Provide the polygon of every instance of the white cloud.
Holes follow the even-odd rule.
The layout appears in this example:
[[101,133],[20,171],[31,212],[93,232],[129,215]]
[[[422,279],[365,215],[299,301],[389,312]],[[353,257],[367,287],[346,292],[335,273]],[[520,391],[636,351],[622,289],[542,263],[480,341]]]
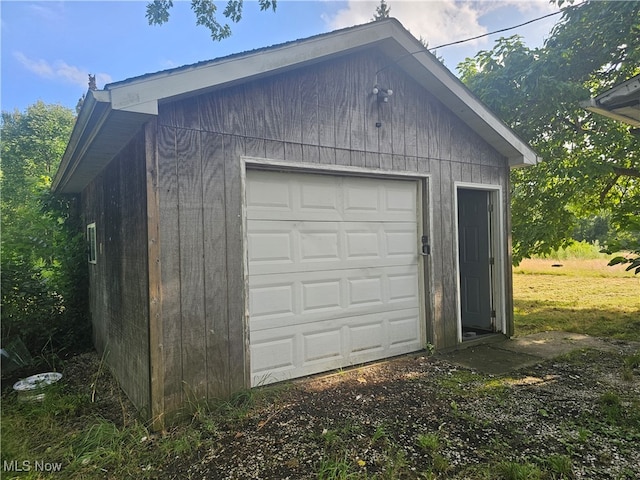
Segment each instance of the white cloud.
[[[520,15],[516,18],[505,17],[503,27],[509,27],[528,19],[557,10],[557,6],[549,4],[548,0],[483,0],[407,0],[401,1],[387,0],[391,15],[399,20],[417,38],[422,37],[432,47],[488,33],[488,29],[482,17],[507,7],[515,7]],[[322,18],[332,30],[369,22],[372,18],[379,1],[359,0],[349,0],[346,7],[331,15],[326,15]],[[470,46],[488,42],[486,40],[478,40],[465,44]]]
[[[84,88],[88,88],[88,76],[90,72],[88,70],[68,64],[62,60],[58,60],[52,63],[42,59],[32,59],[27,57],[23,52],[14,52],[14,57],[26,69],[40,77],[53,80],[59,80],[80,86]],[[112,81],[110,75],[103,73],[96,73],[96,81],[99,88]]]

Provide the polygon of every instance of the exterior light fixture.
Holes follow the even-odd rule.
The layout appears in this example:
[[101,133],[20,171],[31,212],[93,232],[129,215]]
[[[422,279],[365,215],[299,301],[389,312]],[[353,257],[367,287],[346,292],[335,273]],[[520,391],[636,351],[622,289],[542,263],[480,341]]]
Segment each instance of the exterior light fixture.
[[373,88],[372,90],[372,94],[377,96],[378,97],[378,101],[381,102],[388,103],[389,99],[389,97],[393,94],[393,90],[389,88],[383,88],[376,84]]

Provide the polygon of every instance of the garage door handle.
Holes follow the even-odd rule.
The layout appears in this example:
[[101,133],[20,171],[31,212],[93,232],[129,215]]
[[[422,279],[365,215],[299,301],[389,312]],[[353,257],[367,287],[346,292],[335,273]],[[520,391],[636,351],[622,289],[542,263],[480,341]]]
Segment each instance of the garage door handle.
[[422,243],[421,250],[420,254],[423,256],[427,256],[431,254],[430,243],[429,245],[428,237],[426,236],[422,236]]

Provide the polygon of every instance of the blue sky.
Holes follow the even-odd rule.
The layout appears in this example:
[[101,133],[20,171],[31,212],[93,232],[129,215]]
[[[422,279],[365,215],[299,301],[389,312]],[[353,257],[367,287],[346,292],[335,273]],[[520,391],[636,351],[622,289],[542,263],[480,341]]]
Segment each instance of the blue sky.
[[[308,1],[278,0],[277,12],[260,12],[257,1],[245,0],[243,19],[232,27],[233,36],[220,42],[213,42],[205,28],[197,26],[188,1],[175,0],[169,22],[161,26],[149,26],[145,16],[147,1],[50,1],[38,2],[1,0],[0,5],[1,52],[0,103],[4,111],[22,110],[39,100],[74,108],[78,100],[86,90],[88,73],[96,74],[98,89],[110,82],[288,41],[366,22],[371,19],[379,1]],[[558,10],[546,0],[387,0],[392,14],[417,37],[426,39],[432,47],[511,26]],[[559,15],[519,29],[456,46],[439,49],[438,53],[453,72],[459,62],[481,50],[490,48],[498,37],[522,34],[528,47],[541,46]]]

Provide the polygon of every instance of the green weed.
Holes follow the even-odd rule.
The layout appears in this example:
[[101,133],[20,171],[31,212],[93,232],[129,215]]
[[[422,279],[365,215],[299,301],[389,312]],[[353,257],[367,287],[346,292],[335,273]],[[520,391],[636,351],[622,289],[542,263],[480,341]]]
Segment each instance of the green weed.
[[419,434],[417,438],[417,445],[422,449],[427,452],[434,452],[440,449],[441,443],[440,439],[438,435],[433,433],[426,434]]
[[500,480],[542,480],[542,471],[535,465],[528,463],[521,464],[521,463],[509,461],[504,461],[497,464],[495,470]]
[[552,475],[552,478],[557,479],[570,479],[574,477],[573,472],[573,467],[571,459],[565,455],[551,455],[545,462]]
[[346,453],[344,455],[328,458],[323,458],[318,468],[317,475],[318,480],[345,480],[352,479],[357,477],[357,473],[352,471],[351,463],[348,459]]

